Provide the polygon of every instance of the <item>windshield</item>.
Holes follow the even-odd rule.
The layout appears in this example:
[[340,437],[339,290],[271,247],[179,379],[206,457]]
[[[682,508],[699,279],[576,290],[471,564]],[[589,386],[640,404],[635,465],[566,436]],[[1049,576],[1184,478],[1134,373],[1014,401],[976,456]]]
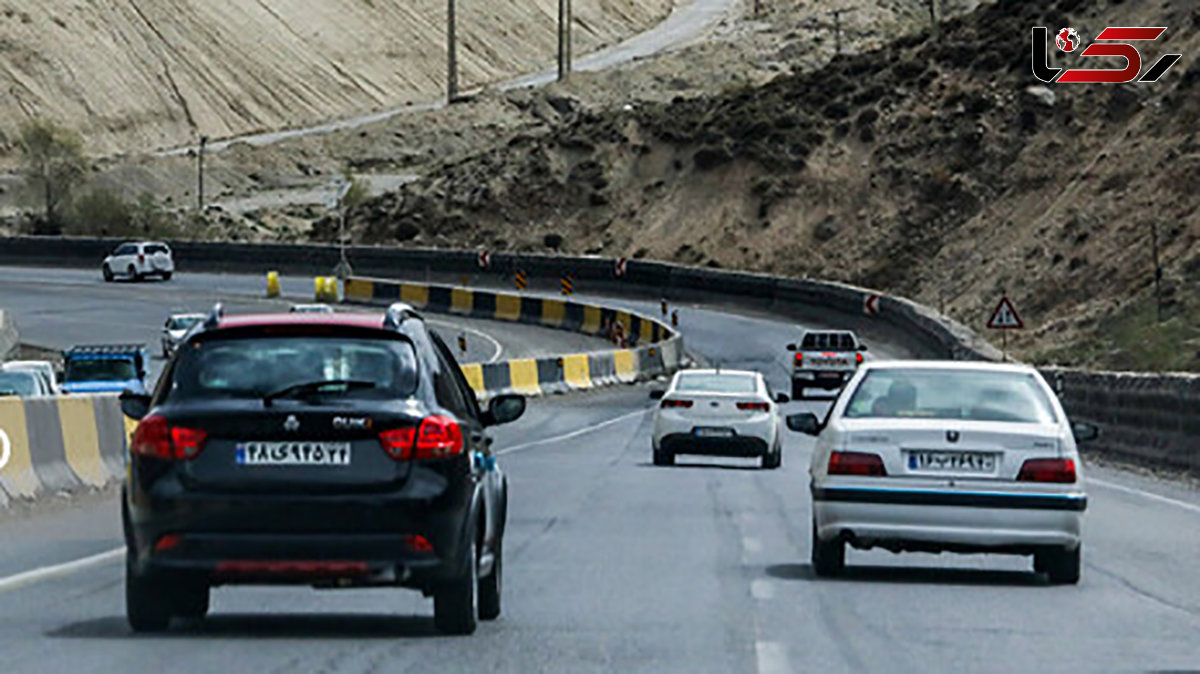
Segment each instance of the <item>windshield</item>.
[[707,393],[753,393],[757,391],[756,381],[754,375],[740,374],[719,374],[685,373],[680,376],[675,390],[680,391]]
[[122,381],[137,379],[136,369],[132,360],[126,359],[72,359],[67,362],[65,377],[65,382]]
[[853,336],[848,333],[826,332],[809,332],[804,335],[801,346],[802,350],[828,350],[851,351],[856,349],[856,344]]
[[258,398],[290,387],[324,381],[369,381],[375,384],[374,388],[349,391],[341,397],[390,398],[407,396],[415,391],[417,382],[415,353],[411,344],[405,341],[392,340],[300,336],[292,337],[235,339],[199,342],[187,350],[173,372],[173,380],[168,395],[169,400],[222,397],[227,398]]
[[203,317],[177,317],[169,320],[168,329],[173,331],[180,330],[185,330],[189,329],[203,320]]
[[31,373],[17,372],[0,372],[0,396],[16,395],[21,397],[39,395],[41,391],[35,376]]
[[1056,422],[1056,418],[1049,400],[1032,373],[956,370],[887,368],[870,371],[856,389],[847,406],[845,416],[849,418],[916,418],[1014,422],[1047,424]]

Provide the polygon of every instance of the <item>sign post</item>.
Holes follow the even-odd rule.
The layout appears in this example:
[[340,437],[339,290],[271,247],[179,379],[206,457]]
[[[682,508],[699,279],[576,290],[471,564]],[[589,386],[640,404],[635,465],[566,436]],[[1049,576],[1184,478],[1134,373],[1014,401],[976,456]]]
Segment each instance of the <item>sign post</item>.
[[1012,302],[1005,293],[994,310],[987,324],[988,329],[1001,331],[1002,337],[1002,352],[1004,360],[1007,361],[1007,331],[1024,329],[1025,325]]

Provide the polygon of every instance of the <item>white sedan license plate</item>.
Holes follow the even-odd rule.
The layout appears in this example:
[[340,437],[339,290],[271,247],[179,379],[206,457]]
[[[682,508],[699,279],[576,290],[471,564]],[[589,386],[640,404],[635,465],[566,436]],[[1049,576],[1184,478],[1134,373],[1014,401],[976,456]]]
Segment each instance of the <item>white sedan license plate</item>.
[[734,433],[733,429],[727,428],[712,428],[698,427],[693,429],[693,433],[696,437],[707,438],[726,438],[733,437]]
[[248,442],[237,444],[235,451],[237,465],[250,466],[349,466],[351,452],[349,443],[308,442]]
[[993,453],[967,452],[915,451],[908,453],[908,466],[910,470],[933,472],[944,472],[989,474],[995,472],[997,463],[997,455]]

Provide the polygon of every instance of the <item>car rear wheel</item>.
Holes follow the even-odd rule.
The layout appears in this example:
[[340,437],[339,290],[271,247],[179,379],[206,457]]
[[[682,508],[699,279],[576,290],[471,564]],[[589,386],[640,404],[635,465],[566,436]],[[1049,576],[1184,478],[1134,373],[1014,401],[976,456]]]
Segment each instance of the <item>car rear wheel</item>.
[[1082,547],[1081,545],[1072,550],[1064,549],[1052,549],[1035,554],[1035,570],[1039,565],[1038,557],[1041,557],[1040,565],[1048,576],[1051,582],[1055,584],[1077,584],[1081,576],[1081,557]]
[[175,589],[174,604],[174,613],[182,618],[193,619],[203,619],[210,610],[210,588],[206,582],[198,581],[180,585]]
[[762,461],[762,468],[767,469],[779,469],[782,463],[782,455],[781,448],[777,446],[769,453],[763,456]]
[[653,450],[653,464],[656,466],[674,466],[674,454],[660,450]]
[[135,281],[139,281],[141,280],[140,276],[137,272],[136,268],[131,264],[127,269],[127,276],[130,280]]
[[497,539],[495,547],[493,567],[491,573],[480,579],[479,588],[479,618],[486,621],[494,620],[500,616],[501,612],[502,578],[502,555],[503,541],[502,537]]
[[167,281],[171,280],[172,276],[172,272],[163,272],[162,275],[162,280]]
[[102,268],[102,272],[103,278],[106,283],[110,283],[114,280],[114,276],[112,270],[106,263]]
[[794,400],[804,400],[804,387],[803,383],[793,379],[792,384],[792,389],[791,398]]
[[446,583],[434,592],[434,620],[436,628],[443,633],[454,635],[469,635],[475,633],[479,612],[479,604],[478,587],[479,583],[477,549],[476,544],[472,541],[469,551],[468,573],[462,578]]
[[171,616],[171,603],[169,599],[170,589],[162,579],[152,574],[138,572],[135,568],[131,554],[127,554],[126,580],[125,585],[127,622],[135,632],[161,632],[168,628]]
[[830,541],[821,541],[817,534],[817,527],[815,519],[812,526],[811,562],[815,573],[821,577],[832,577],[838,575],[844,570],[845,562],[845,543],[840,537]]

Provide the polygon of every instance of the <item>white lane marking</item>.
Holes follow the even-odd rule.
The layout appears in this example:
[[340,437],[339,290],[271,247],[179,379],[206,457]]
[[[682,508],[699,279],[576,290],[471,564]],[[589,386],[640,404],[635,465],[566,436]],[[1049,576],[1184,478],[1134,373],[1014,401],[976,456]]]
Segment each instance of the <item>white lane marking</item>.
[[0,594],[12,591],[45,581],[70,575],[119,560],[125,553],[125,547],[120,547],[112,550],[72,561],[23,572],[0,579]]
[[499,360],[504,350],[502,344],[496,339],[484,332],[476,329],[463,326],[455,323],[427,318],[425,322],[440,325],[479,336],[492,345],[494,352],[485,363],[494,363]]
[[1183,501],[1163,496],[1147,491],[1117,484],[1095,478],[1088,478],[1088,482],[1103,487],[1135,495],[1141,496],[1145,498],[1181,508],[1196,513],[1200,513],[1200,506]]
[[771,600],[774,596],[774,586],[769,580],[763,579],[756,579],[752,581],[750,588],[751,594],[755,599],[763,601]]
[[559,442],[590,433],[631,418],[645,415],[650,409],[646,409],[622,415],[606,421],[558,436],[512,446],[496,452],[497,455],[503,455],[525,450],[539,446]]
[[759,674],[789,674],[791,670],[788,660],[786,647],[779,642],[765,641],[756,641],[757,666]]

